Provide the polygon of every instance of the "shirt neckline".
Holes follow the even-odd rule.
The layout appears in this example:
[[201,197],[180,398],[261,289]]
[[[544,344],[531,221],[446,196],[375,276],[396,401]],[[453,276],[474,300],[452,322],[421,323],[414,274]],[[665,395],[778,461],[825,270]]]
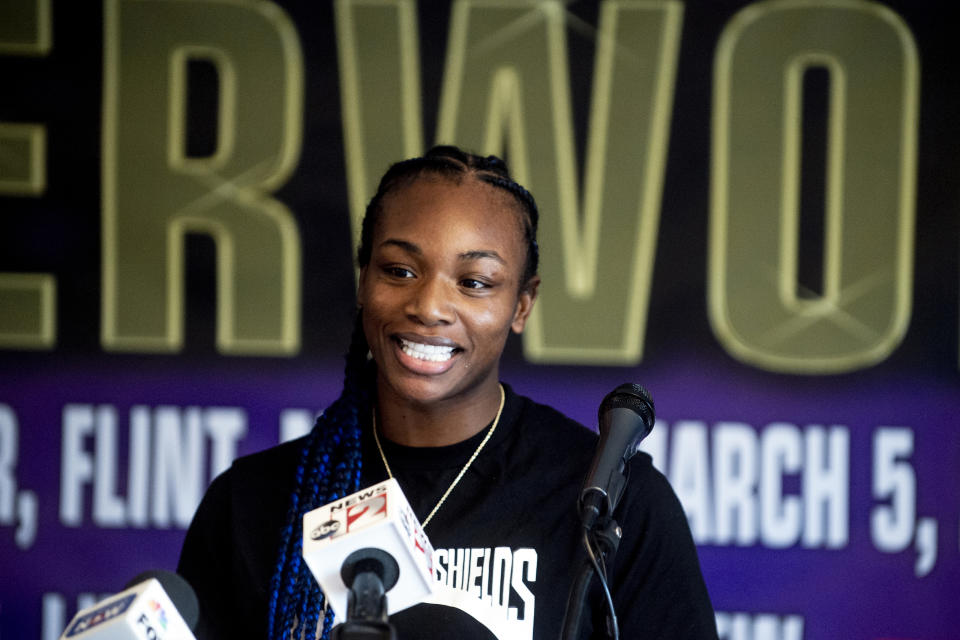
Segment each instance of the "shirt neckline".
[[[407,470],[438,470],[462,467],[480,444],[492,425],[492,421],[480,431],[468,439],[450,445],[417,447],[398,444],[379,434],[381,445],[391,468]],[[504,383],[505,402],[500,422],[491,439],[478,456],[479,461],[497,447],[515,426],[520,408],[519,400],[510,387]]]

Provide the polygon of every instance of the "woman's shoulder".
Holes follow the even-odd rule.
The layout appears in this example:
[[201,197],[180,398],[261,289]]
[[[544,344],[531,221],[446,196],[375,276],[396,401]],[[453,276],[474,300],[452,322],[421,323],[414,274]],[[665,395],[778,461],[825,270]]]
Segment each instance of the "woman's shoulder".
[[549,465],[555,465],[558,460],[562,460],[565,468],[580,474],[585,473],[590,458],[595,450],[598,439],[597,433],[553,407],[536,401],[526,396],[515,395],[515,419],[513,427],[504,436],[504,442],[514,449],[514,453],[517,457],[524,458],[523,451],[528,458],[543,460]]
[[298,464],[301,453],[306,443],[308,436],[305,435],[253,453],[238,457],[233,461],[230,471],[235,474],[244,475],[287,468],[293,469],[292,465]]
[[598,438],[596,432],[551,406],[539,402],[526,396],[518,394],[505,384],[508,394],[514,397],[518,408],[517,411],[518,419],[526,428],[543,427],[548,428],[553,436],[561,436],[573,438],[577,441],[592,442]]
[[214,479],[207,491],[205,500],[228,500],[235,503],[238,497],[245,503],[249,504],[261,499],[271,499],[279,494],[286,495],[292,489],[296,469],[306,440],[305,436],[300,438],[286,442],[236,458],[231,465]]

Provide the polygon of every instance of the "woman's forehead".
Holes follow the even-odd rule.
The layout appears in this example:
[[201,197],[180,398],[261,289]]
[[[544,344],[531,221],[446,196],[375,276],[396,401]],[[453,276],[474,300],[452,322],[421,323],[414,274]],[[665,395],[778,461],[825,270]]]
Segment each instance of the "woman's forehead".
[[457,182],[442,180],[421,180],[411,183],[384,200],[383,208],[374,233],[374,247],[393,246],[415,246],[419,249],[454,255],[494,252],[507,263],[522,266],[526,259],[526,250],[520,209],[512,195],[495,186],[476,180]]
[[451,177],[434,174],[422,174],[415,179],[398,186],[385,196],[377,225],[380,229],[401,225],[405,226],[431,220],[442,221],[447,224],[458,222],[469,224],[496,225],[518,230],[522,235],[523,225],[521,218],[524,214],[515,198],[508,191],[470,175]]

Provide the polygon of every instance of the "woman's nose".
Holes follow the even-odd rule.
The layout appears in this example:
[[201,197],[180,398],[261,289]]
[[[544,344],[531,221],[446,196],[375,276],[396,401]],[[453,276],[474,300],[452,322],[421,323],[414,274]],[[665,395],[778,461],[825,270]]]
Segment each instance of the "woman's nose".
[[412,288],[411,295],[406,306],[406,313],[424,325],[448,324],[452,322],[455,316],[451,288],[439,278],[422,278],[416,287]]

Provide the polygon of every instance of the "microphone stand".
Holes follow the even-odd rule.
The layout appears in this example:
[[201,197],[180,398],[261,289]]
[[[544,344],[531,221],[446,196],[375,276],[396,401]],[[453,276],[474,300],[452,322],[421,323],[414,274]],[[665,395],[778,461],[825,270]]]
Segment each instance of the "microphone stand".
[[[608,635],[618,636],[617,624],[609,590],[606,583],[605,561],[613,559],[620,542],[622,532],[617,522],[611,517],[604,517],[597,521],[592,528],[585,526],[583,532],[583,541],[587,557],[583,561],[568,594],[560,640],[578,640],[584,606],[591,581],[595,573],[600,577],[603,589],[609,605],[609,612],[607,617]],[[591,536],[599,554],[598,558],[591,545]]]
[[382,550],[371,548],[365,548],[354,552],[345,559],[341,569],[341,576],[349,589],[346,621],[332,629],[331,637],[335,640],[397,640],[396,629],[388,622],[388,613],[386,592],[396,584],[399,574],[399,568],[394,558]]
[[583,542],[587,557],[571,587],[565,611],[561,639],[566,640],[577,640],[586,596],[593,574],[597,574],[607,605],[607,636],[619,640],[619,628],[614,605],[608,583],[605,563],[617,550],[622,532],[612,515],[626,487],[628,470],[627,463],[636,453],[641,441],[654,426],[654,405],[649,393],[641,385],[627,383],[619,386],[605,397],[598,411],[598,429],[600,437],[595,455],[583,484],[578,502],[578,512],[582,526]]

